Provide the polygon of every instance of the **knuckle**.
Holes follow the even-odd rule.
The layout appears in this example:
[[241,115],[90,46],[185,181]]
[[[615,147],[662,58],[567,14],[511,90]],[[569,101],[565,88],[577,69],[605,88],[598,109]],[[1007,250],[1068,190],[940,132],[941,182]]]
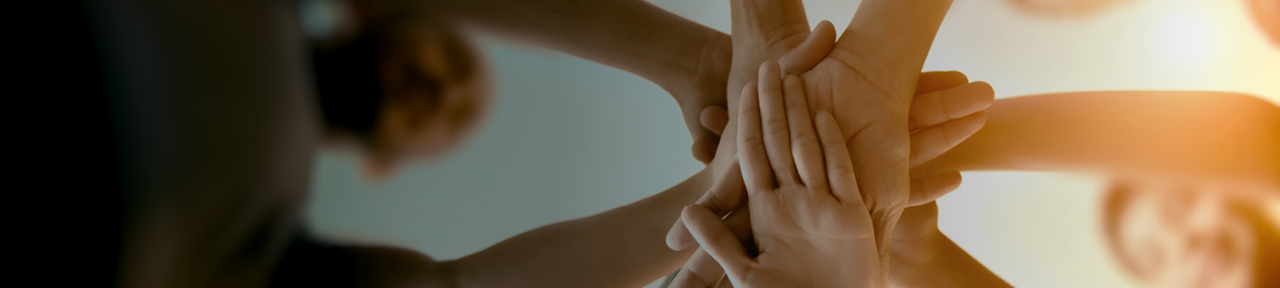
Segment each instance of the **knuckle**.
[[839,163],[837,164],[833,164],[828,167],[829,173],[832,177],[839,178],[851,178],[855,176],[854,171],[852,165],[845,163]]
[[807,151],[811,150],[820,149],[818,143],[813,135],[805,133],[799,133],[801,134],[795,135],[795,139],[792,145],[793,150],[800,151]]

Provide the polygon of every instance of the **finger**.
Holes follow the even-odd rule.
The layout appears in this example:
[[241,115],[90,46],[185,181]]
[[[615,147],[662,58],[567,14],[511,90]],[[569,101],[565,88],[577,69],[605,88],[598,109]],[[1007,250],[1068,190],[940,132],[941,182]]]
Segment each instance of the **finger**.
[[727,277],[722,277],[719,282],[716,286],[713,287],[718,288],[732,288],[734,287],[732,281],[728,281]]
[[857,184],[852,164],[845,143],[844,139],[834,118],[827,110],[821,110],[815,118],[817,133],[821,141],[831,193],[842,203],[865,209]]
[[821,145],[814,130],[806,99],[803,81],[795,75],[787,75],[783,80],[784,101],[786,106],[788,127],[791,134],[791,156],[794,160],[799,175],[804,185],[809,186],[811,191],[822,191],[826,193],[827,189],[825,171],[823,164]]
[[[723,216],[731,213],[735,213],[745,207],[746,193],[739,164],[735,161],[709,190],[695,203],[711,209],[718,216]],[[695,240],[681,221],[677,221],[668,232],[666,240],[668,247],[677,251],[682,250],[693,244]]]
[[923,72],[919,75],[914,95],[919,95],[927,93],[946,90],[969,83],[967,76],[959,71],[930,71]]
[[784,71],[788,74],[797,75],[801,74],[811,69],[828,56],[834,46],[836,38],[836,32],[834,26],[828,21],[824,20],[819,23],[805,40],[798,46],[784,53],[778,61],[782,71]]
[[700,123],[707,129],[716,135],[719,136],[723,135],[723,132],[728,123],[729,119],[728,111],[724,107],[718,106],[708,106],[700,113]]
[[[716,281],[724,282],[724,269],[704,250],[699,248],[687,262],[669,287],[716,287]],[[754,244],[751,240],[751,234],[749,205],[742,205],[723,219],[724,223],[743,246],[746,250],[748,257],[754,257],[755,253]]]
[[688,205],[682,212],[682,219],[688,227],[701,247],[716,260],[730,277],[740,279],[749,267],[751,261],[742,245],[727,227],[722,220],[705,207],[698,205]]
[[719,263],[704,250],[699,248],[691,257],[668,286],[668,288],[695,288],[716,287],[714,285],[723,278],[724,272]]
[[910,162],[912,168],[939,156],[959,144],[982,128],[985,124],[986,119],[984,110],[967,116],[946,122],[942,124],[926,128],[911,134],[910,139],[911,143]]
[[775,187],[773,172],[770,167],[765,145],[762,139],[760,106],[756,82],[751,82],[746,85],[742,91],[742,99],[739,104],[738,137],[738,156],[743,179],[749,193],[755,191],[764,191]]
[[982,82],[974,82],[942,91],[938,91],[917,95],[912,102],[909,114],[909,129],[913,130],[935,125],[954,119],[966,116],[990,107],[994,101],[994,92],[989,84]]
[[710,163],[714,158],[720,138],[715,136],[707,136],[695,140],[691,147],[691,152],[695,160],[697,160],[705,165]]
[[795,183],[799,180],[795,170],[790,144],[790,135],[787,121],[786,108],[783,96],[782,78],[776,62],[767,60],[760,68],[758,84],[762,132],[766,152],[773,171],[774,176],[779,185],[787,185]]
[[957,171],[948,171],[919,179],[912,179],[910,195],[908,206],[917,206],[930,203],[958,188],[962,181],[961,174]]

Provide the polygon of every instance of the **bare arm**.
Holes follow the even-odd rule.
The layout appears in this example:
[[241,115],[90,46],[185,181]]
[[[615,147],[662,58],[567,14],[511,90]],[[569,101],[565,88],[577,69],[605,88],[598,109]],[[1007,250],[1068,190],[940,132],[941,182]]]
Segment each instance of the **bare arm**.
[[961,248],[940,232],[937,226],[938,211],[936,204],[931,202],[924,205],[909,207],[905,210],[894,235],[894,242],[891,252],[893,259],[891,273],[893,287],[1011,287]]
[[[689,82],[697,78],[702,69],[714,68],[723,71],[719,78],[727,76],[729,53],[728,35],[671,13],[644,1],[632,0],[545,0],[529,1],[507,0],[475,0],[471,1],[415,1],[418,5],[414,10],[421,11],[423,17],[444,17],[497,34],[530,42],[637,74],[666,88],[695,84]],[[703,59],[713,57],[722,57],[723,63],[704,63]],[[701,67],[705,64],[718,64],[723,67]],[[723,90],[724,80],[719,79],[719,86]]]
[[941,235],[939,239],[933,243],[933,255],[924,259],[905,259],[895,254],[895,261],[921,261],[912,275],[900,278],[896,278],[899,272],[895,272],[895,279],[905,279],[903,282],[896,282],[894,286],[909,287],[1013,287],[992,272],[944,235]]
[[678,219],[681,209],[696,200],[711,184],[710,169],[704,171],[665,191],[637,202],[588,217],[548,225],[513,237],[475,254],[455,260],[460,287],[640,287],[678,269],[694,250],[673,251],[665,245],[664,238],[670,222]]
[[397,248],[344,246],[344,261],[348,261],[356,284],[361,287],[397,287],[408,284],[430,287],[641,287],[679,268],[695,250],[673,251],[667,247],[663,238],[673,221],[677,220],[683,207],[695,201],[711,185],[710,170],[704,171],[663,192],[634,203],[591,216],[548,225],[517,235],[474,254],[458,259],[438,262],[416,252]]
[[984,128],[942,156],[917,168],[914,172],[923,175],[938,171],[965,170],[1101,171],[1110,174],[1157,174],[1166,177],[1196,177],[1215,180],[1240,181],[1276,186],[1280,184],[1280,108],[1259,99],[1239,94],[1219,92],[1157,91],[1130,91],[1126,92],[1084,92],[1038,95],[999,100],[987,110],[988,121]]
[[[729,71],[732,46],[728,35],[679,16],[641,0],[489,0],[443,1],[390,0],[406,3],[413,18],[444,18],[500,35],[532,43],[636,74],[662,87],[678,102],[687,126],[697,142],[715,139],[715,135],[701,127],[698,114],[708,106],[726,106],[725,89]],[[711,161],[711,153],[705,151],[697,157],[702,162]],[[715,140],[697,144],[714,147]]]
[[[1146,91],[1122,92],[1082,92],[1038,95],[999,100],[987,110],[987,125],[970,138],[945,154],[913,170],[913,175],[931,175],[939,171],[968,170],[1092,171],[1115,175],[1132,175],[1166,177],[1189,177],[1225,181],[1239,181],[1274,186],[1280,183],[1280,109],[1264,101],[1244,95],[1220,92]],[[895,267],[911,267],[893,271],[900,284],[909,287],[994,287],[1003,282],[941,233],[933,231],[919,245],[932,248],[895,250]],[[936,224],[924,225],[936,231]]]

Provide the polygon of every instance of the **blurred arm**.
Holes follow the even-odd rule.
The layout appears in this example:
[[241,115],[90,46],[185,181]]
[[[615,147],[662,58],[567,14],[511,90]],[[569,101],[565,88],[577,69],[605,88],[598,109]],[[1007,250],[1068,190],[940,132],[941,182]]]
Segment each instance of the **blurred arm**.
[[702,87],[719,91],[721,99],[728,71],[731,46],[728,35],[686,19],[643,1],[633,0],[545,0],[531,1],[509,0],[473,0],[469,1],[433,1],[411,2],[412,11],[428,14],[420,17],[447,17],[498,34],[534,43],[586,59],[631,72],[654,82],[668,91],[700,90],[689,87]]
[[[463,258],[446,261],[436,261],[424,255],[406,249],[382,247],[339,246],[337,251],[315,249],[303,244],[303,258],[292,258],[293,263],[312,263],[306,255],[327,255],[321,260],[331,262],[329,269],[352,276],[340,280],[351,281],[352,287],[401,287],[411,285],[430,287],[642,287],[679,268],[695,250],[673,251],[665,245],[664,237],[672,221],[676,221],[683,207],[695,201],[710,185],[708,169],[704,171],[663,192],[634,203],[591,216],[552,224],[528,231]],[[325,273],[305,272],[293,283],[306,283],[306,278]]]
[[673,251],[665,245],[665,236],[672,222],[677,220],[683,207],[692,203],[712,185],[710,170],[708,169],[667,190],[634,203],[616,208],[588,217],[548,225],[520,234],[477,253],[454,261],[459,287],[639,287],[650,283],[678,269],[696,249]]
[[1221,92],[1155,91],[1130,91],[1126,92],[1081,92],[1039,95],[997,100],[987,111],[988,120],[985,127],[970,138],[938,158],[917,168],[918,175],[928,175],[937,171],[964,170],[1100,171],[1110,174],[1155,174],[1165,177],[1194,177],[1280,186],[1280,108],[1265,101],[1241,94]]

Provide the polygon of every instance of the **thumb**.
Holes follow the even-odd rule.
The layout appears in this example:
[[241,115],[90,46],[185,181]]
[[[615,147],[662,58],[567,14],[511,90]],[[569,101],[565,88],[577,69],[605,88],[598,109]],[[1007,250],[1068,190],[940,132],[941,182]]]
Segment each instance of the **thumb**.
[[962,181],[961,174],[957,171],[946,171],[930,176],[911,180],[909,201],[907,206],[911,207],[931,203],[937,199],[953,191],[958,188]]
[[[695,202],[700,206],[709,209],[716,215],[726,215],[742,206],[746,199],[746,191],[744,187],[739,163],[735,161],[707,193]],[[682,221],[676,221],[668,232],[666,239],[668,247],[677,251],[685,249],[695,242]]]
[[836,32],[834,26],[828,21],[822,20],[814,29],[804,41],[798,46],[784,53],[778,61],[783,71],[787,74],[798,75],[811,69],[828,56],[835,44],[836,38]]
[[702,249],[714,258],[724,269],[730,279],[742,279],[749,267],[751,262],[742,243],[729,229],[722,219],[705,206],[693,204],[685,207],[682,213],[682,219]]

